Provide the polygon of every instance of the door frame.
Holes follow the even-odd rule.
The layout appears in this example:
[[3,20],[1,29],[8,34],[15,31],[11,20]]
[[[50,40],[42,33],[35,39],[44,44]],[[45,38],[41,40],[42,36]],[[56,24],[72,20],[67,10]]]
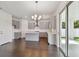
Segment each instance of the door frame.
[[[62,53],[65,57],[68,57],[68,50],[69,40],[69,36],[68,33],[69,35],[68,30],[68,7],[69,7],[72,2],[73,4],[73,1],[70,1],[61,11],[59,14],[59,48]],[[66,54],[64,53],[60,46],[60,33],[61,35],[60,30],[60,17],[61,13],[66,9],[66,18],[65,16],[66,20],[66,50],[67,48]]]

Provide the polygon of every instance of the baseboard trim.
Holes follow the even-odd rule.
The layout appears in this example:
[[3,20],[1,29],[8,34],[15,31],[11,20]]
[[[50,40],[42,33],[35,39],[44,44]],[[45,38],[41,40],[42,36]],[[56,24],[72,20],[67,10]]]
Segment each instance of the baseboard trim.
[[0,45],[1,46],[2,46],[10,43],[11,42],[7,42]]

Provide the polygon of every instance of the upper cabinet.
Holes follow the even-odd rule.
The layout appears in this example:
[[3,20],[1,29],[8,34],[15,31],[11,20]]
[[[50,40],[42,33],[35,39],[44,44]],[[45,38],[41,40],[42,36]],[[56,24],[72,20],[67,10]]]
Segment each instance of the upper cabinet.
[[12,25],[14,28],[15,29],[20,29],[20,21],[14,20],[12,20]]

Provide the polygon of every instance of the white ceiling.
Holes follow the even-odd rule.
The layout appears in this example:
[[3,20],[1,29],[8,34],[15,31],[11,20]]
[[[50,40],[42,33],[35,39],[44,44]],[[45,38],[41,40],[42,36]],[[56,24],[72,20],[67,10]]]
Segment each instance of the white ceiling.
[[36,10],[36,5],[35,1],[0,1],[0,8],[1,8],[6,11],[17,17],[26,17],[24,16],[31,17],[33,14],[38,13],[40,15],[46,15],[53,14],[56,10],[61,2],[57,1],[39,1],[37,6],[38,8],[37,13]]

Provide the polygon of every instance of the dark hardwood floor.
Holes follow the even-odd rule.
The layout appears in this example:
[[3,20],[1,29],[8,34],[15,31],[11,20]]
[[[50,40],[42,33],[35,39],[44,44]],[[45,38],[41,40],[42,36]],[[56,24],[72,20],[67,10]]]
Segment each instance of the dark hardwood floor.
[[17,39],[12,42],[9,43],[4,45],[0,46],[0,56],[3,57],[59,57],[60,55],[59,56],[59,51],[56,46],[52,45],[48,45],[48,42],[46,38],[40,38],[40,41],[38,42],[29,41],[25,41],[25,39]]

